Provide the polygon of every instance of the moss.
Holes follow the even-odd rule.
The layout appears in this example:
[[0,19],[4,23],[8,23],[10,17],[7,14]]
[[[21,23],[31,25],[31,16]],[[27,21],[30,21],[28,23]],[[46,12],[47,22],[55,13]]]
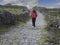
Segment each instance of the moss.
[[45,41],[46,42],[53,43],[54,42],[51,38],[47,37]]
[[4,33],[9,31],[8,28],[10,27],[7,25],[0,25],[0,34],[4,34]]
[[56,34],[55,35],[55,36],[60,38],[60,33]]

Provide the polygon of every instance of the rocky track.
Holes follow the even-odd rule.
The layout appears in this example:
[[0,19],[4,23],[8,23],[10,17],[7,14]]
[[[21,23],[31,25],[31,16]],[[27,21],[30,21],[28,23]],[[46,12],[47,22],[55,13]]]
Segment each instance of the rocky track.
[[36,22],[36,29],[31,26],[32,24],[31,25],[31,20],[30,20],[23,26],[14,26],[8,29],[10,30],[12,30],[8,32],[3,35],[0,36],[1,37],[0,40],[0,45],[40,45],[36,42],[39,40],[40,40],[42,32],[41,31],[44,27],[46,23],[45,24],[44,15],[38,12],[38,16]]

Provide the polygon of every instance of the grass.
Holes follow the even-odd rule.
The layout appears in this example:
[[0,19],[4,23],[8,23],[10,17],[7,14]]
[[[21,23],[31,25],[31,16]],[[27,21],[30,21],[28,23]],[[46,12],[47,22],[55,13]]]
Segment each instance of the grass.
[[3,10],[6,10],[14,14],[18,14],[23,13],[23,9],[19,9],[18,7],[18,9],[10,8],[7,8]]
[[24,12],[23,9],[24,8],[1,8],[0,6],[0,10],[5,10],[12,13],[13,14],[20,14]]
[[47,33],[47,27],[46,27],[40,32],[42,32],[41,37],[41,38],[37,43],[40,45],[46,45],[50,43],[51,43],[55,42],[50,38],[49,33]]
[[47,38],[48,36],[46,28],[45,28],[41,30],[42,34],[40,35],[41,37],[39,41],[38,40],[37,44],[42,45],[47,45],[44,43],[48,42],[46,41],[50,39]]
[[40,31],[42,32],[41,37],[41,38],[37,43],[40,45],[45,45],[47,39],[48,40],[47,38],[48,36],[49,35],[45,34],[46,30],[45,30]]
[[7,25],[4,25],[0,26],[0,34],[3,34],[9,31],[8,28],[10,27]]
[[60,33],[54,35],[59,38],[60,38]]
[[60,11],[55,10],[57,11],[51,10],[53,11],[48,11],[48,12],[51,16],[60,17]]
[[10,31],[9,29],[11,26],[15,26],[18,25],[16,26],[20,25],[20,26],[25,24],[25,22],[19,22],[15,25],[1,25],[0,28],[0,35],[3,34],[4,34]]

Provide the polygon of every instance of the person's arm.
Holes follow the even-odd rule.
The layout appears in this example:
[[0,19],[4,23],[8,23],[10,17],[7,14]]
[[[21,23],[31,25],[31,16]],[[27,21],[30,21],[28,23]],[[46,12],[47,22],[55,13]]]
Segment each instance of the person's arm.
[[30,12],[29,16],[33,15],[32,14],[32,12]]
[[29,16],[31,16],[31,12],[30,11]]

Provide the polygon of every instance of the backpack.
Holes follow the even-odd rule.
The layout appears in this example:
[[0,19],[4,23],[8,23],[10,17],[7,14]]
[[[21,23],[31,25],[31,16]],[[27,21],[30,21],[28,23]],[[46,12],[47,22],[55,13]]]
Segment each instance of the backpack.
[[31,17],[34,18],[38,17],[37,16],[37,14],[35,13],[31,13]]

